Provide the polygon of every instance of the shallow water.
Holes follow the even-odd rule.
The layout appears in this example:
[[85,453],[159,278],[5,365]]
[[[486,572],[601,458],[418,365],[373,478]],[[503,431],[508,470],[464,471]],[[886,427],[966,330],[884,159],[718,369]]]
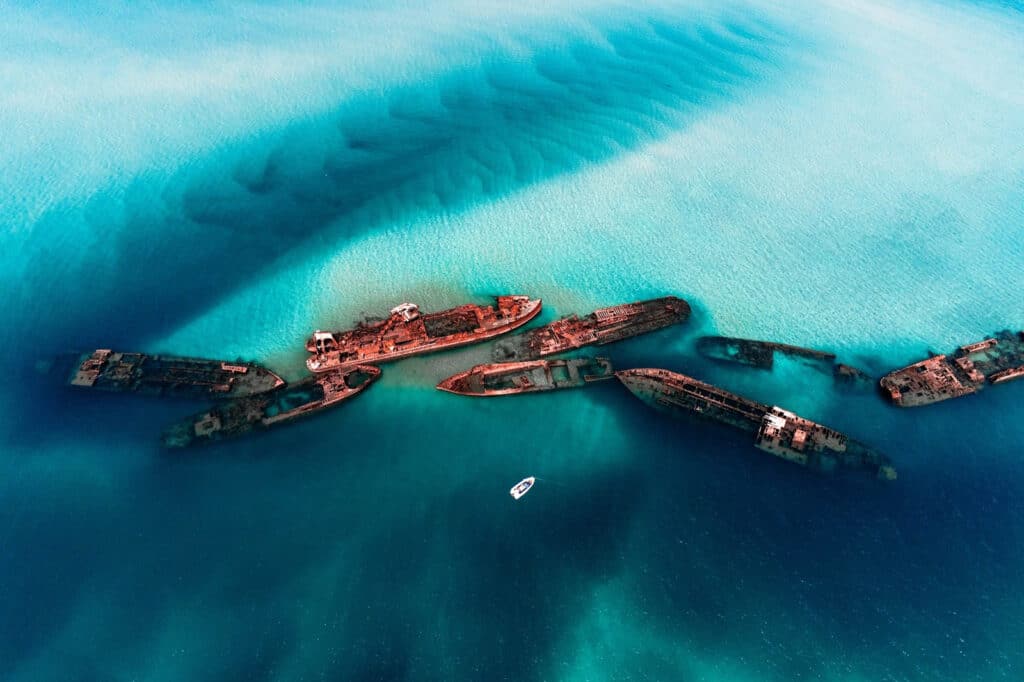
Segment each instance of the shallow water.
[[[5,99],[0,124],[15,135],[0,153],[0,286],[7,292],[0,433],[0,675],[5,679],[159,679],[979,680],[1020,678],[1024,619],[1022,596],[1024,384],[918,410],[890,409],[872,389],[836,389],[827,375],[787,361],[768,374],[702,361],[692,349],[700,333],[746,336],[824,348],[873,374],[1007,327],[1024,328],[1024,81],[1024,16],[1009,3],[664,3],[645,9],[572,1],[515,6],[365,3],[76,10],[47,5],[4,9],[20,29],[0,28]],[[665,293],[684,296],[696,309],[687,325],[605,349],[620,367],[659,366],[682,371],[839,428],[891,455],[901,475],[893,486],[853,477],[822,478],[758,455],[744,435],[709,423],[666,420],[611,383],[559,394],[472,401],[432,390],[438,380],[488,357],[486,346],[402,361],[353,402],[294,426],[179,456],[159,451],[158,431],[197,406],[64,391],[35,364],[62,351],[100,346],[263,361],[290,378],[301,376],[305,335],[413,300],[429,311],[507,291],[543,297],[545,318]],[[541,480],[516,503],[507,488],[528,474]]]

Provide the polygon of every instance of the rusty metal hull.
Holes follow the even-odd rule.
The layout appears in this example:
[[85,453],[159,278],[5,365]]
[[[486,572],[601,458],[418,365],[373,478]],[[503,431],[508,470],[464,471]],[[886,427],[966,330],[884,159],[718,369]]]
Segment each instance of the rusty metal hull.
[[483,397],[500,396],[580,387],[599,381],[612,378],[615,373],[608,358],[594,357],[556,360],[540,360],[509,363],[495,363],[478,365],[467,371],[449,377],[436,386],[440,390],[466,396]]
[[380,376],[380,369],[373,366],[361,366],[348,370],[314,375],[269,393],[227,402],[212,409],[184,419],[165,430],[160,440],[165,448],[181,448],[213,442],[280,425],[334,406],[361,393]]
[[466,305],[437,313],[421,314],[410,303],[397,307],[387,319],[341,332],[316,332],[305,345],[313,355],[307,359],[307,367],[315,373],[344,369],[362,364],[375,364],[394,361],[415,355],[455,348],[481,342],[509,332],[526,324],[540,313],[543,302],[523,296],[498,296],[494,306]]
[[575,315],[569,316],[496,344],[492,358],[497,362],[520,361],[546,357],[592,345],[605,345],[687,321],[691,313],[690,305],[681,298],[670,296],[600,309],[582,318]]
[[106,349],[100,349],[79,358],[69,382],[72,386],[117,392],[132,392],[148,395],[210,399],[234,399],[268,392],[283,386],[285,382],[272,371],[251,362],[214,360],[119,352]]
[[807,468],[826,473],[841,469],[868,471],[883,480],[895,480],[896,473],[887,457],[839,432],[801,417],[782,408],[757,402],[684,375],[661,369],[630,369],[615,374],[633,394],[651,406],[676,415],[694,415],[726,424],[752,435],[755,447],[776,457]]
[[1004,330],[985,340],[960,347],[950,355],[936,355],[887,374],[878,382],[881,388],[894,404],[903,407],[921,406],[976,393],[987,385],[1003,383],[1024,377],[1024,332],[1013,332]]

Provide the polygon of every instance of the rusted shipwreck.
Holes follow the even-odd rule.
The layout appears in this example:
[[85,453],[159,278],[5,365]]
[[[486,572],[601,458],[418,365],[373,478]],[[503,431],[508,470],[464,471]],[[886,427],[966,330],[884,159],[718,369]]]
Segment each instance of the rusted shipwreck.
[[191,398],[233,399],[264,393],[282,387],[285,382],[275,373],[254,363],[241,361],[232,362],[115,351],[108,349],[99,349],[79,357],[68,383],[72,386],[119,392],[133,392],[150,395]]
[[336,405],[359,394],[380,376],[382,370],[373,366],[358,366],[354,369],[317,374],[271,392],[227,402],[178,422],[164,431],[161,438],[162,445],[167,448],[182,448],[238,436],[252,431],[270,428]]
[[835,361],[836,355],[829,352],[786,344],[773,342],[720,336],[705,336],[698,338],[696,346],[698,353],[707,358],[716,360],[741,364],[760,369],[772,369],[776,352],[791,356],[830,364]]
[[866,471],[883,480],[894,480],[897,476],[896,471],[886,456],[835,430],[799,416],[780,407],[759,403],[687,376],[662,369],[645,369],[620,370],[616,375],[633,394],[648,404],[674,414],[691,414],[723,423],[752,434],[757,448],[779,458],[813,470],[827,473],[842,469]]
[[500,396],[578,387],[614,377],[614,371],[611,362],[605,357],[593,357],[550,360],[535,360],[519,362],[483,364],[447,378],[437,385],[439,390],[466,396]]
[[881,388],[895,404],[904,407],[922,406],[978,392],[988,384],[999,384],[1024,377],[1024,331],[1015,332],[1004,330],[985,340],[962,346],[949,355],[935,355],[888,374],[880,380]]
[[697,339],[696,348],[699,354],[706,358],[722,362],[735,363],[758,369],[771,370],[774,366],[776,353],[806,361],[813,367],[831,373],[837,383],[849,384],[870,382],[869,375],[857,368],[847,364],[836,362],[836,354],[826,351],[776,342],[719,336],[705,336]]
[[386,320],[361,324],[350,330],[335,332],[316,331],[306,343],[306,350],[313,354],[307,359],[307,368],[316,373],[341,370],[359,365],[388,362],[419,354],[438,351],[476,343],[511,331],[527,323],[539,314],[542,304],[541,300],[519,295],[496,296],[495,306],[468,304],[436,313],[422,313],[415,304],[405,303],[393,308]]
[[657,330],[686,321],[691,313],[690,305],[683,299],[673,296],[660,298],[603,308],[583,317],[571,315],[495,344],[493,359],[498,362],[518,361],[540,358],[565,352],[592,345],[603,345]]

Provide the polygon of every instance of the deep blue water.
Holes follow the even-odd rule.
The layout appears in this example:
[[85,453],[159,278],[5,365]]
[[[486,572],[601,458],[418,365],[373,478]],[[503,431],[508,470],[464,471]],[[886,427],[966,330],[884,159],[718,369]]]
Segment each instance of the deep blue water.
[[[835,388],[828,377],[785,361],[770,375],[705,363],[692,352],[696,335],[718,332],[829,348],[874,374],[1024,322],[1024,83],[1024,21],[1012,5],[852,3],[844,6],[689,3],[638,9],[572,1],[520,7],[379,3],[192,7],[5,7],[0,123],[12,140],[0,154],[0,286],[6,294],[0,453],[0,678],[16,680],[524,680],[1018,680],[1024,666],[1022,384],[919,410],[895,410],[870,389]],[[579,392],[474,401],[433,391],[435,382],[488,356],[483,347],[389,364],[376,386],[340,409],[255,437],[173,456],[157,448],[159,430],[197,405],[66,391],[46,363],[62,352],[99,346],[262,360],[293,378],[301,374],[304,336],[410,300],[435,310],[502,291],[544,297],[545,318],[654,295],[680,294],[696,308],[688,325],[606,349],[619,367],[658,366],[683,371],[844,430],[891,455],[901,478],[890,486],[857,476],[820,477],[762,456],[742,433],[694,420],[669,421],[610,382]],[[507,488],[528,474],[542,480],[517,503]]]

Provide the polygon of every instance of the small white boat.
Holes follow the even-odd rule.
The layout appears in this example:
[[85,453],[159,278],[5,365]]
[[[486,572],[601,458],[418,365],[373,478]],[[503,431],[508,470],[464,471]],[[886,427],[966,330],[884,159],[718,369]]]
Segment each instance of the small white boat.
[[532,476],[524,479],[511,488],[510,493],[513,498],[517,500],[527,493],[531,489],[535,482],[536,478]]

